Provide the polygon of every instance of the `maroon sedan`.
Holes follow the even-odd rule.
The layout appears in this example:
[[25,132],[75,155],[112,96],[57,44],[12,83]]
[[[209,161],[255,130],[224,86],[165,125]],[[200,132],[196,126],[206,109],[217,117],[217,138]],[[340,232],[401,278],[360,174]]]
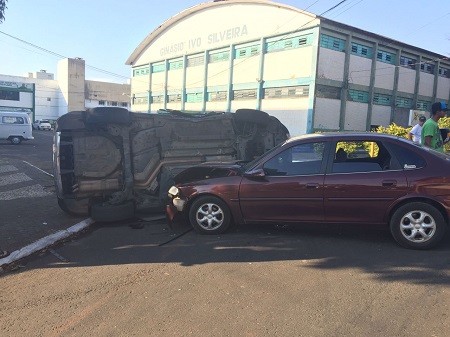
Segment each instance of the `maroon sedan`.
[[332,223],[339,224],[362,223],[389,227],[394,238],[399,244],[407,248],[426,249],[433,247],[441,241],[449,224],[450,214],[450,156],[426,148],[399,137],[376,133],[326,133],[307,135],[290,139],[249,163],[207,163],[186,169],[175,177],[175,185],[169,189],[170,202],[166,207],[168,222],[189,221],[195,230],[204,234],[217,234],[225,232],[231,224],[264,223]]

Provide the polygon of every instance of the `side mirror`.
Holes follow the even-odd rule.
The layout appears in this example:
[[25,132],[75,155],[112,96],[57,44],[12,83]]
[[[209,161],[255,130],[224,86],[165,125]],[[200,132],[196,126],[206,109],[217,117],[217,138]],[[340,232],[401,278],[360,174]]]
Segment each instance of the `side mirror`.
[[260,179],[265,177],[265,173],[263,169],[259,168],[260,169],[256,169],[248,171],[244,173],[244,177],[251,179],[259,178]]

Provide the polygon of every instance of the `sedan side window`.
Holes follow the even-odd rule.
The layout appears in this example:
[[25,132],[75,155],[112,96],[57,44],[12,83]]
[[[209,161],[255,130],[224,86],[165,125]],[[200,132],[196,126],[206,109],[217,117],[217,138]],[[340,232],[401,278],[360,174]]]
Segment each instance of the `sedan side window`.
[[271,176],[286,176],[305,175],[320,174],[325,144],[321,142],[319,143],[310,143],[297,145],[293,146],[278,154],[265,163],[263,168],[266,175]]
[[424,167],[426,163],[424,159],[414,152],[408,149],[399,146],[395,144],[389,144],[392,149],[400,164],[403,169],[413,169],[420,168]]

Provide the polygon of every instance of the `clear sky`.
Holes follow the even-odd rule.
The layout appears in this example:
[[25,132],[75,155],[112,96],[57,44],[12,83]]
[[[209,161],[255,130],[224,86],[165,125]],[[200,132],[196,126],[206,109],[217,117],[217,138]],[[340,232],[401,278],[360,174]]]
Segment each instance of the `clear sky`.
[[[44,69],[55,74],[59,57],[33,47],[4,34],[7,34],[57,54],[67,57],[82,57],[86,63],[86,79],[124,83],[131,73],[131,67],[124,64],[126,60],[143,39],[167,19],[190,7],[206,1],[192,0],[62,0],[9,0],[5,14],[6,19],[0,26],[0,74],[19,76]],[[394,0],[348,0],[337,8],[323,15],[324,17],[450,57],[450,0],[412,0],[408,1]],[[283,0],[276,1],[320,15],[342,0]],[[102,72],[91,67],[99,68]]]

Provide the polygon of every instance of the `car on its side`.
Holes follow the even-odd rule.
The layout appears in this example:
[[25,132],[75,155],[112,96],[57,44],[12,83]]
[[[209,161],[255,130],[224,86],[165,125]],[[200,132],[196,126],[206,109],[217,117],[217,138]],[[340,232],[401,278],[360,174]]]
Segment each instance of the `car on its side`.
[[403,138],[380,133],[363,132],[359,133],[331,133],[313,134],[292,138],[249,163],[204,163],[187,169],[175,176],[175,183],[169,190],[170,201],[166,208],[168,223],[189,222],[196,231],[205,234],[217,234],[225,232],[231,224],[293,223],[366,224],[389,228],[395,240],[403,247],[415,249],[430,249],[440,242],[449,226],[450,210],[450,156],[413,143]]
[[251,160],[289,138],[288,129],[277,119],[262,111],[249,109],[240,109],[233,113],[213,112],[185,112],[174,110],[161,110],[157,113],[134,113],[122,108],[104,107],[70,112],[57,119],[54,140],[54,173],[59,206],[68,213],[91,216],[96,221],[115,221],[133,217],[137,213],[164,211],[169,187],[173,184],[173,177],[185,168],[207,161]]
[[52,130],[52,126],[50,122],[47,120],[36,120],[32,125],[34,130],[48,130],[48,131]]

